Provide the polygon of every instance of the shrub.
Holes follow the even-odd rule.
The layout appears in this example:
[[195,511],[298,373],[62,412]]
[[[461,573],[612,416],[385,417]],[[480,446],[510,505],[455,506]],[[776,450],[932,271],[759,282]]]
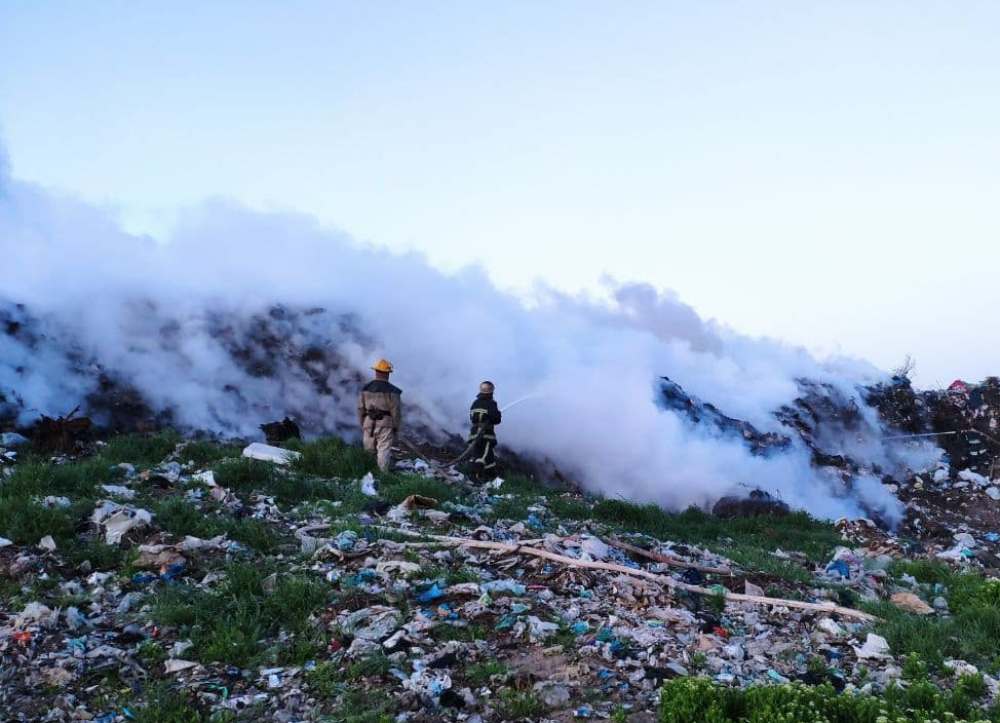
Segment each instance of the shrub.
[[975,705],[986,688],[973,675],[962,679],[953,691],[940,690],[927,680],[913,682],[906,688],[891,686],[882,697],[840,694],[830,685],[811,687],[798,683],[770,686],[755,686],[744,689],[722,687],[705,678],[679,678],[666,683],[661,694],[660,722],[665,723],[927,723],[944,720],[960,723],[967,721],[1000,721],[1000,713],[995,709],[988,710]]

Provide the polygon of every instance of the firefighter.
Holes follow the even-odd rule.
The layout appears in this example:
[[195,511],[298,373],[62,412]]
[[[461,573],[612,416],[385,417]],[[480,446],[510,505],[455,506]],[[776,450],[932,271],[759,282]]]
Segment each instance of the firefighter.
[[380,359],[371,367],[375,373],[375,379],[369,382],[360,392],[357,406],[359,422],[363,433],[363,441],[365,450],[376,455],[379,469],[384,472],[389,470],[391,463],[391,453],[401,424],[401,390],[387,381],[394,368],[387,359]]
[[471,406],[470,412],[471,430],[469,442],[473,447],[471,454],[472,478],[481,481],[494,478],[496,474],[495,452],[497,441],[495,426],[501,424],[501,413],[494,398],[494,384],[488,380],[480,384],[479,393]]

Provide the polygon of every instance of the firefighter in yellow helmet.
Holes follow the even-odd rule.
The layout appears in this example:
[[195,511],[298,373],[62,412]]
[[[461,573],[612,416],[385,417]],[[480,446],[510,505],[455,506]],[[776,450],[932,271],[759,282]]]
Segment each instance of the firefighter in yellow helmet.
[[401,420],[401,390],[390,383],[389,376],[393,371],[393,365],[385,359],[380,359],[372,367],[376,377],[360,391],[357,408],[359,423],[362,429],[364,449],[376,455],[379,469],[384,472],[390,469],[392,449],[399,431]]

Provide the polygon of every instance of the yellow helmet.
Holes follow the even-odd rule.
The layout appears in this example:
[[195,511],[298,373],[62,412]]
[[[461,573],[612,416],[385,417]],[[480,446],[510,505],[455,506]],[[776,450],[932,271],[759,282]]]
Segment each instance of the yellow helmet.
[[389,361],[383,358],[378,360],[373,366],[372,369],[375,371],[385,373],[391,373],[394,371],[393,366]]

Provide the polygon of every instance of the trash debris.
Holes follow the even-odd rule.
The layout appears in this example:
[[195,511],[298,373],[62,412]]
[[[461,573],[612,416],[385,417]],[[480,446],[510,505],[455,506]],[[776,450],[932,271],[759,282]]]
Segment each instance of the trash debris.
[[39,541],[38,546],[41,549],[45,551],[51,552],[55,551],[57,547],[56,543],[51,535],[46,535]]
[[[308,475],[293,465],[269,472],[271,481],[235,478],[231,458],[202,465],[188,442],[164,447],[164,459],[102,465],[84,495],[67,485],[33,492],[28,501],[53,518],[77,515],[74,525],[23,533],[0,528],[15,540],[0,539],[0,581],[17,604],[0,600],[0,652],[6,669],[0,706],[14,709],[25,720],[39,719],[39,689],[56,720],[128,720],[125,705],[105,703],[127,688],[135,693],[135,712],[152,685],[166,685],[206,719],[214,714],[293,721],[343,716],[345,700],[398,720],[493,721],[512,719],[521,704],[537,719],[617,719],[621,710],[643,715],[658,709],[661,685],[675,677],[704,676],[729,687],[802,681],[881,690],[898,676],[906,651],[891,649],[859,601],[889,602],[929,625],[947,620],[949,590],[894,562],[907,559],[938,560],[958,572],[1000,571],[1000,518],[975,514],[991,502],[984,486],[934,467],[898,487],[901,498],[914,501],[897,532],[859,518],[823,528],[820,551],[807,554],[780,533],[781,520],[766,522],[765,546],[739,564],[725,556],[745,543],[740,527],[765,524],[752,518],[723,527],[718,542],[658,538],[601,517],[604,504],[571,489],[557,493],[511,475],[506,482],[471,485],[457,470],[404,457],[391,477]],[[949,494],[969,504],[935,507]],[[117,671],[114,686],[103,684],[102,670]],[[64,542],[74,532],[86,556]],[[698,524],[721,524],[691,511]],[[965,671],[967,663],[953,660],[948,670]],[[65,454],[52,464],[75,464]]]
[[293,420],[286,416],[283,420],[262,424],[260,425],[260,429],[264,432],[268,445],[277,445],[292,439],[301,439],[301,433],[299,427]]
[[280,465],[286,465],[295,460],[301,457],[300,453],[294,451],[255,442],[250,444],[243,450],[242,455],[244,457],[256,460],[270,462]]
[[715,516],[725,518],[753,517],[762,515],[781,516],[788,514],[790,510],[789,506],[782,501],[774,498],[768,493],[762,490],[757,489],[751,491],[747,497],[737,497],[729,496],[721,498],[713,507],[712,512]]
[[864,660],[885,658],[889,656],[890,650],[889,644],[884,638],[873,633],[868,633],[864,644],[860,647],[855,646],[853,649],[858,658]]
[[0,447],[12,448],[22,446],[29,443],[29,439],[15,432],[4,432],[0,434]]
[[129,531],[146,527],[152,522],[152,514],[146,510],[134,508],[105,500],[94,511],[91,518],[93,522],[104,529],[106,543],[110,545],[118,545]]
[[915,614],[922,615],[929,615],[934,613],[934,608],[929,605],[914,594],[909,592],[897,592],[892,595],[890,599],[893,604],[902,609]]
[[394,507],[387,513],[386,517],[390,520],[398,522],[405,519],[412,512],[419,510],[429,510],[438,507],[437,500],[427,497],[419,495],[410,495],[398,505]]
[[360,480],[361,492],[367,496],[371,496],[373,497],[378,495],[375,485],[375,480],[373,475],[370,471]]
[[198,667],[198,662],[180,659],[169,659],[164,662],[164,672],[169,675],[171,675]]
[[44,415],[33,425],[29,435],[35,448],[42,451],[54,453],[71,453],[75,451],[82,440],[86,437],[92,426],[92,421],[87,417],[76,417],[79,407],[63,417],[53,418]]

